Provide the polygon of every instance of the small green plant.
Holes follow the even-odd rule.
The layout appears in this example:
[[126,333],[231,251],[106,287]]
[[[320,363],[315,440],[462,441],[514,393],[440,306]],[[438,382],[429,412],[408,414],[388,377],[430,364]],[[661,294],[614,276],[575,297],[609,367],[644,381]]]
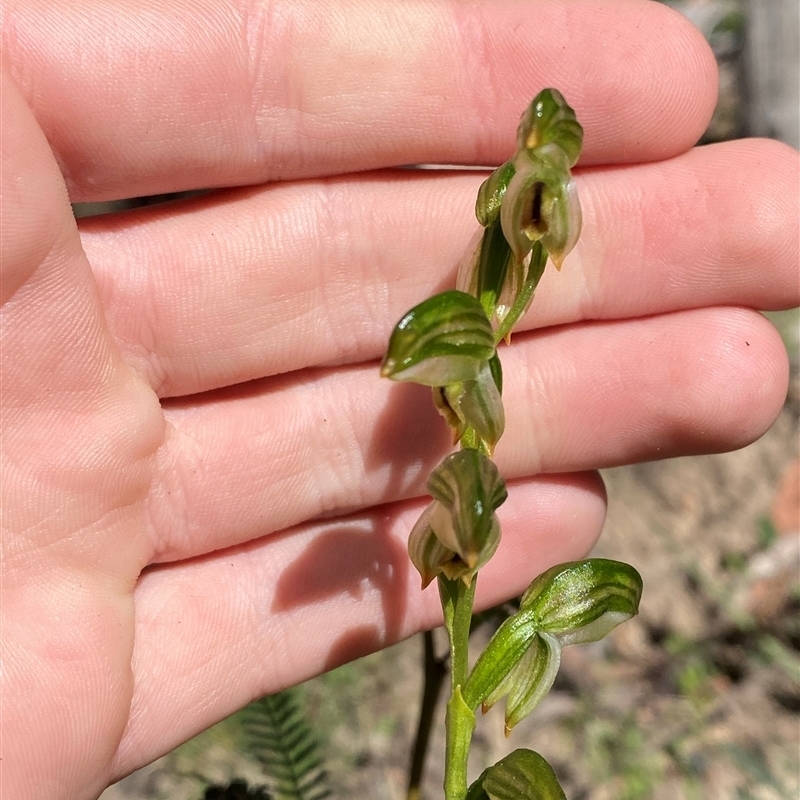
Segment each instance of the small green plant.
[[260,763],[271,780],[270,789],[276,800],[324,800],[331,797],[317,742],[291,689],[276,694],[264,697],[248,705],[242,712],[242,726],[246,739],[248,752]]
[[[251,703],[223,724],[233,730],[237,748],[241,754],[259,765],[266,785],[253,787],[239,777],[226,785],[215,784],[206,787],[202,800],[325,800],[331,796],[319,744],[306,719],[296,689],[288,689],[279,693],[261,698]],[[196,774],[201,781],[206,782],[202,774]]]
[[[540,754],[520,748],[490,767],[469,787],[467,777],[467,761],[478,708],[484,712],[504,698],[507,733],[534,709],[554,683],[563,646],[599,640],[614,627],[637,613],[642,586],[639,574],[627,564],[595,558],[552,567],[534,580],[519,602],[519,608],[501,624],[474,665],[468,664],[468,645],[478,573],[498,548],[501,532],[495,511],[506,499],[506,486],[491,457],[505,424],[502,400],[503,377],[497,346],[510,341],[513,328],[529,307],[549,256],[558,270],[580,235],[581,211],[571,170],[579,158],[584,133],[572,110],[558,91],[546,88],[534,99],[519,121],[516,154],[491,174],[479,189],[475,212],[481,228],[459,269],[456,289],[437,294],[408,311],[393,330],[380,373],[387,378],[430,386],[437,407],[461,448],[447,456],[432,473],[427,484],[432,500],[409,535],[409,554],[425,585],[437,580],[450,645],[449,662],[451,693],[446,712],[446,758],[444,788],[446,800],[556,800],[565,796],[552,769]],[[419,797],[418,777],[410,783],[409,800]]]

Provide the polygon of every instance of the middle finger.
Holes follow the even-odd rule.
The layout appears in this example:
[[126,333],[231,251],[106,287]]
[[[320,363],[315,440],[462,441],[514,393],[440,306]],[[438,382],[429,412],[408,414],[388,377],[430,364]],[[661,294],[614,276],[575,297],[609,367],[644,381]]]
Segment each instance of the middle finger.
[[[160,396],[179,396],[308,367],[364,361],[380,356],[392,325],[411,305],[453,284],[455,265],[477,224],[471,211],[479,175],[404,171],[233,191],[148,211],[82,221],[81,237],[100,284],[111,328],[128,359],[146,375]],[[796,275],[798,229],[796,152],[769,141],[748,141],[701,148],[660,164],[593,170],[578,177],[585,222],[581,239],[560,274],[547,269],[536,301],[521,328],[653,314],[706,305],[743,304],[771,310],[800,303]]]

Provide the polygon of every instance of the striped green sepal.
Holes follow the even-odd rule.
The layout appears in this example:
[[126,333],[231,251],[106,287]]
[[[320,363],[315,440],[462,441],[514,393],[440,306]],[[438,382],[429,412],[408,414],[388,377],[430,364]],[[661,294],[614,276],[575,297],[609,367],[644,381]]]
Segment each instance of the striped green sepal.
[[520,608],[526,611],[532,611],[536,619],[537,630],[554,634],[563,645],[598,641],[619,624],[637,614],[642,591],[642,578],[631,565],[605,559],[589,559],[555,566],[536,578],[522,598]]
[[561,662],[561,645],[555,637],[546,633],[538,633],[532,643],[515,668],[483,703],[482,707],[485,712],[506,695],[505,730],[506,736],[521,721],[531,713],[552,688]]
[[396,326],[390,338],[388,350],[381,368],[382,376],[401,381],[408,381],[435,387],[477,379],[484,364],[494,355],[495,347],[491,325],[479,301],[466,293],[452,290],[434,296],[409,310]]
[[408,544],[408,550],[410,559],[421,576],[421,589],[426,588],[439,574],[443,574],[447,565],[457,558],[457,554],[443,545],[432,530],[430,523],[430,516],[437,503],[433,502],[425,509],[409,535]]

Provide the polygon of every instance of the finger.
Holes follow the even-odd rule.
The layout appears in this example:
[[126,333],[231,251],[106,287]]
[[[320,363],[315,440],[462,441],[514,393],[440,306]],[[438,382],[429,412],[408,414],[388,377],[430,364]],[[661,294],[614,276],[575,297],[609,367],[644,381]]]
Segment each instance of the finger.
[[[419,502],[386,507],[344,519],[318,523],[196,561],[145,572],[136,589],[136,650],[133,662],[136,685],[129,724],[115,765],[120,775],[146,763],[260,695],[273,692],[442,622],[435,586],[422,593],[405,548],[407,535],[423,506]],[[605,518],[605,495],[597,475],[542,477],[511,488],[508,502],[498,511],[504,532],[497,554],[480,575],[478,605],[485,608],[522,592],[535,575],[553,564],[583,556],[593,544]]]
[[215,3],[84,0],[4,3],[7,55],[61,161],[74,202],[340,173],[408,163],[499,163],[510,151],[519,114],[538,90],[556,85],[575,107],[587,130],[585,163],[633,161],[665,157],[689,148],[703,132],[716,102],[716,65],[704,38],[678,14],[650,2],[588,0],[577,7],[563,0],[384,4],[375,0],[342,0],[337,7],[314,0],[288,3],[222,2]]
[[[426,477],[449,450],[449,433],[433,408],[428,389],[378,380],[376,365],[284,377],[217,394],[197,403],[187,401],[166,407],[171,428],[157,489],[148,509],[154,560],[182,559],[239,543],[328,514],[340,514],[425,493]],[[511,478],[544,472],[563,473],[690,453],[729,450],[755,439],[770,425],[780,408],[787,388],[787,359],[779,336],[760,314],[739,309],[705,309],[646,319],[565,327],[517,337],[512,348],[503,348],[507,427],[495,454],[502,474]]]
[[[187,394],[258,377],[328,363],[354,362],[380,357],[392,324],[421,299],[454,283],[454,266],[476,226],[472,206],[480,176],[397,173],[247,190],[149,212],[83,222],[82,240],[99,280],[111,327],[125,353],[162,396]],[[665,163],[589,171],[578,178],[585,221],[581,239],[560,273],[548,269],[523,328],[597,319],[642,316],[707,305],[746,305],[768,310],[800,304],[797,152],[770,141],[744,141],[698,149]]]

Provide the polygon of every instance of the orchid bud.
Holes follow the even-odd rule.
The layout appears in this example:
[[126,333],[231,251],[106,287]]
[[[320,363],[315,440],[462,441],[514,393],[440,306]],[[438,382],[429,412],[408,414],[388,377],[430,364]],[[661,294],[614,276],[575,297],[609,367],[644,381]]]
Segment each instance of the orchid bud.
[[464,561],[458,553],[446,547],[440,540],[431,526],[432,513],[441,507],[436,501],[427,507],[409,535],[408,546],[409,557],[421,576],[421,589],[425,588],[436,578],[442,575],[452,580],[462,580],[468,585],[476,573],[485,565],[495,552],[500,538],[499,524],[494,519],[492,529],[483,549],[471,565]]
[[574,166],[580,154],[583,140],[583,130],[573,110],[567,103],[562,94],[554,89],[545,89],[537,95],[523,114],[517,132],[517,140],[518,150],[534,150],[548,144],[556,144],[564,151],[568,160],[568,167]]
[[381,375],[400,381],[409,381],[430,386],[445,386],[452,383],[477,379],[484,364],[494,355],[495,347],[491,325],[481,305],[476,298],[459,291],[449,291],[434,296],[409,310],[396,326],[391,335],[387,352],[381,367]]
[[534,242],[540,241],[558,269],[577,241],[581,227],[581,211],[575,184],[570,175],[567,156],[561,148],[553,144],[547,144],[534,151],[522,151],[515,157],[516,171],[508,186],[501,208],[500,215],[502,230],[517,260],[521,261],[531,250]]
[[434,471],[428,481],[428,489],[435,500],[425,510],[410,534],[408,546],[411,559],[421,576],[423,588],[441,573],[452,580],[460,579],[469,584],[475,574],[493,555],[500,541],[500,528],[494,512],[507,497],[505,485],[493,462],[477,450],[467,449],[449,455]]
[[421,575],[424,589],[437,575],[444,575],[452,580],[460,579],[469,585],[474,575],[494,554],[500,539],[500,526],[493,512],[506,498],[505,486],[494,464],[485,456],[476,450],[467,449],[452,454],[441,463],[429,478],[428,487],[434,499],[413,529],[409,539],[409,551],[412,561]]
[[499,542],[500,532],[494,511],[505,501],[507,494],[505,485],[494,463],[486,456],[474,449],[465,449],[450,455],[436,468],[429,478],[427,485],[430,493],[438,503],[430,515],[430,524],[442,544],[456,552],[464,563],[472,570],[482,561],[488,551],[494,552]]

